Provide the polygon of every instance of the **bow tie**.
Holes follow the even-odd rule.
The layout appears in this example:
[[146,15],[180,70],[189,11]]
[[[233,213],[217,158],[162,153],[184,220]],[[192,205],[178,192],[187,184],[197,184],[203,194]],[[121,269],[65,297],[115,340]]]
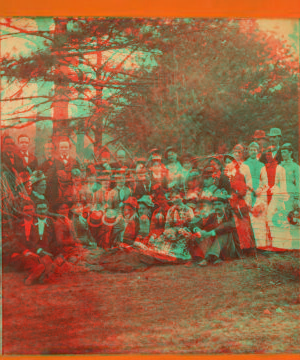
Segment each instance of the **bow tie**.
[[47,222],[47,218],[43,219],[42,218],[38,218],[38,223],[42,223],[46,224]]

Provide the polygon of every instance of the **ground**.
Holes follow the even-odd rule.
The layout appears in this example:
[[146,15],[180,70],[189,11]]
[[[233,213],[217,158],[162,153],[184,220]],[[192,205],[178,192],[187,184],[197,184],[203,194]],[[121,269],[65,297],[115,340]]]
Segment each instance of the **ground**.
[[299,352],[299,282],[285,273],[266,269],[272,258],[260,255],[256,258],[242,259],[204,268],[183,265],[154,267],[144,272],[110,274],[95,272],[66,274],[52,283],[28,287],[24,286],[24,274],[13,272],[3,272],[3,351],[5,355],[12,354],[121,353],[229,353],[260,353]]

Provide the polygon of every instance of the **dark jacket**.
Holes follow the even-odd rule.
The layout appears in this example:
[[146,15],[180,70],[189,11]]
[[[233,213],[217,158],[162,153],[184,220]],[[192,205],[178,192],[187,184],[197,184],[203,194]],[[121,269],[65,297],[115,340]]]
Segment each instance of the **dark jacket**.
[[[277,162],[279,164],[283,161],[281,153],[281,150],[280,147],[276,154],[274,158]],[[266,156],[266,152],[264,152],[261,156],[259,160],[261,162],[265,164],[267,163]]]
[[29,152],[28,155],[28,160],[27,164],[26,162],[23,155],[21,151],[19,151],[18,154],[22,162],[23,169],[26,170],[33,172],[33,171],[37,170],[38,166],[38,162],[36,156],[33,154]]
[[36,253],[38,249],[42,248],[42,249],[51,254],[56,255],[58,248],[56,240],[54,225],[52,220],[48,217],[45,225],[43,235],[41,239],[40,237],[38,227],[38,218],[34,217],[33,220],[29,237],[27,241],[25,234],[25,224],[24,219],[19,220],[16,224],[16,235],[18,243],[19,252],[23,252],[26,250]]

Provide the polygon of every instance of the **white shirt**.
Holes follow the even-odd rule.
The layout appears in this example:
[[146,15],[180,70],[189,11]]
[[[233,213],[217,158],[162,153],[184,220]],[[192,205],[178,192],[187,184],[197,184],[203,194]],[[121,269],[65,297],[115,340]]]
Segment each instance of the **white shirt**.
[[33,219],[27,220],[28,219],[24,219],[25,232],[26,240],[29,241],[30,231],[31,233],[31,228],[33,221]]
[[42,240],[44,232],[45,224],[46,226],[47,219],[44,219],[38,218],[38,230],[40,238],[40,240]]
[[68,163],[69,159],[69,155],[65,155],[67,156],[61,156],[61,159],[65,165]]
[[28,151],[26,152],[22,152],[22,155],[26,163],[27,164],[28,164],[29,156]]

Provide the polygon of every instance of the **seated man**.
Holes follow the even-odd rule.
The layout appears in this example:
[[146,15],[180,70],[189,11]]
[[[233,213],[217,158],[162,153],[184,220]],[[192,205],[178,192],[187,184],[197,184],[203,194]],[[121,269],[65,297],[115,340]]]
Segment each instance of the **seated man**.
[[68,203],[62,201],[57,204],[57,211],[59,215],[56,218],[54,222],[55,233],[57,242],[57,252],[64,257],[62,258],[72,263],[77,263],[85,251],[75,233],[72,222],[69,218],[69,212],[70,208]]
[[52,260],[57,251],[57,247],[56,242],[54,226],[52,221],[47,215],[48,207],[46,202],[42,200],[36,203],[36,217],[34,217],[34,206],[30,203],[24,204],[23,211],[23,217],[15,223],[16,235],[16,239],[15,252],[11,255],[12,264],[21,270],[29,271],[29,275],[25,282],[26,285],[31,285],[36,281],[50,275],[55,270],[56,266]]
[[217,190],[214,195],[213,204],[214,212],[210,214],[207,218],[199,217],[194,219],[194,221],[189,225],[193,233],[190,238],[190,251],[194,259],[201,257],[203,259],[199,263],[200,266],[205,266],[210,263],[217,264],[221,262],[221,258],[233,258],[238,256],[238,252],[236,249],[235,243],[237,236],[234,219],[231,214],[226,208],[228,204],[228,193],[224,190]]

